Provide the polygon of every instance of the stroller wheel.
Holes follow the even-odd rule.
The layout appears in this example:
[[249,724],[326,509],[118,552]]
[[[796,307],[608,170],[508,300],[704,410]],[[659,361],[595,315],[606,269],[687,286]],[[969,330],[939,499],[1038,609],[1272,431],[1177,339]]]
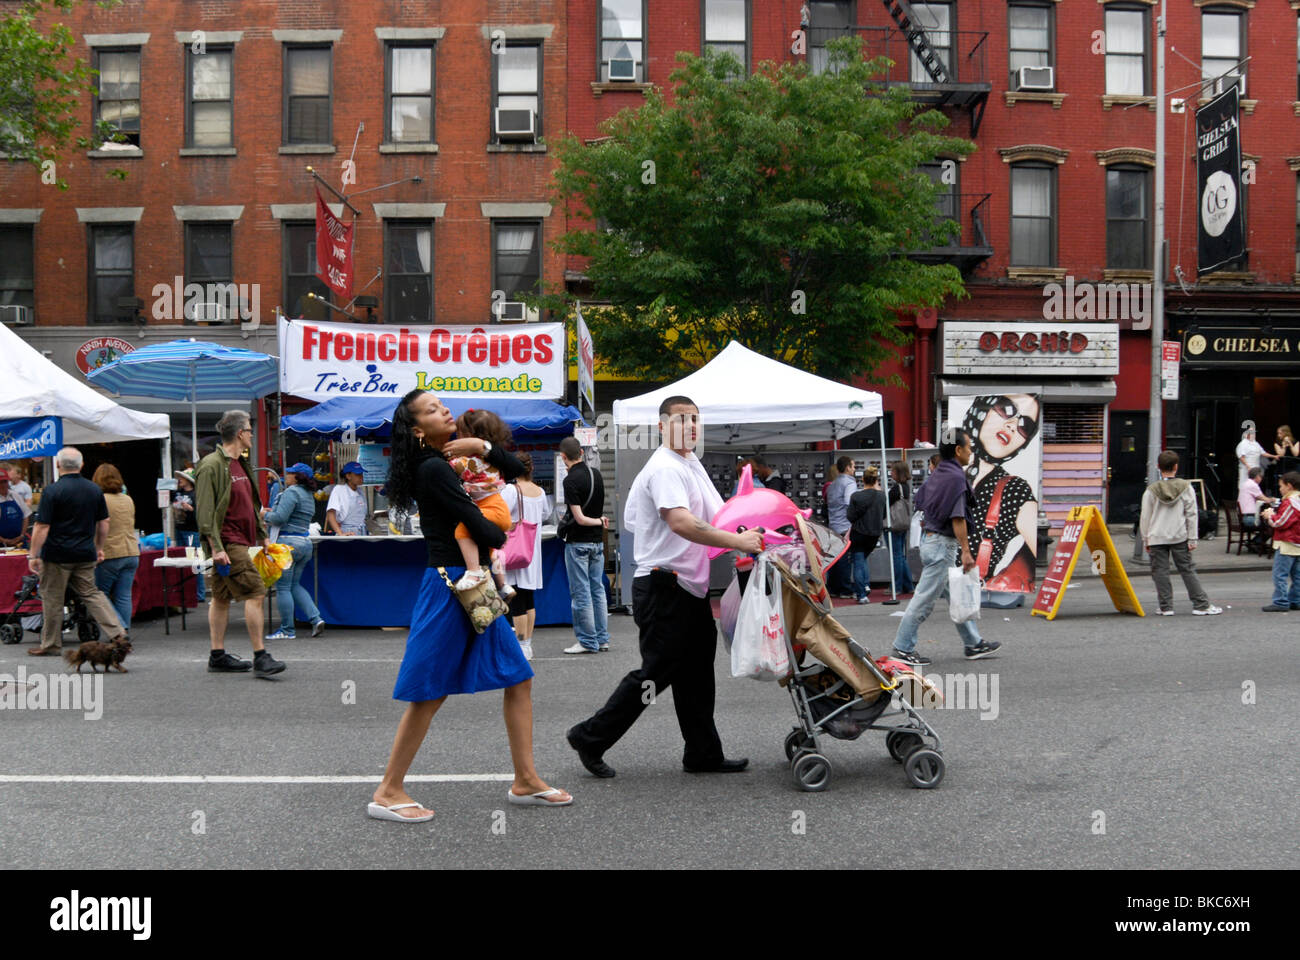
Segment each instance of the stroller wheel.
[[922,747],[911,752],[907,757],[904,764],[904,770],[913,786],[919,789],[932,789],[938,786],[944,777],[945,769],[943,758],[937,751]]
[[796,785],[805,792],[819,792],[827,789],[831,776],[831,764],[827,758],[817,753],[803,753],[795,758],[792,764],[792,772]]
[[796,729],[791,732],[785,740],[784,747],[786,756],[788,760],[793,760],[796,754],[805,749],[810,745],[810,740],[802,730]]
[[886,736],[886,746],[889,753],[894,760],[901,763],[911,751],[923,745],[923,739],[919,734],[905,732],[893,731]]
[[0,625],[0,640],[5,644],[17,644],[21,642],[22,636],[22,630],[21,626],[13,624]]

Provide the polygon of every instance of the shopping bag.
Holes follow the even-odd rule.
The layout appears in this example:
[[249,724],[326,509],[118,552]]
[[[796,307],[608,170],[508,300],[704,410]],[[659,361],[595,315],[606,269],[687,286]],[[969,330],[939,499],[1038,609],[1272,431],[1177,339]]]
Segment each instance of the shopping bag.
[[532,564],[535,550],[537,525],[531,522],[520,520],[510,532],[500,552],[506,570],[517,570],[526,568]]
[[741,596],[738,578],[734,576],[720,600],[719,626],[729,653],[730,652],[738,619]]
[[949,585],[949,613],[954,624],[980,619],[982,582],[979,575],[978,567],[972,567],[970,571],[964,573],[961,567],[953,566],[948,569]]
[[258,572],[265,586],[269,588],[275,584],[285,570],[292,566],[292,548],[287,544],[273,543],[265,549],[251,548],[249,552],[251,561]]
[[907,544],[909,548],[915,548],[919,549],[922,535],[922,525],[923,515],[921,511],[915,511],[912,515],[908,531]]
[[731,651],[731,676],[769,681],[781,679],[790,672],[789,652],[787,648],[780,591],[773,584],[773,572],[765,557],[759,555],[745,591],[741,599]]

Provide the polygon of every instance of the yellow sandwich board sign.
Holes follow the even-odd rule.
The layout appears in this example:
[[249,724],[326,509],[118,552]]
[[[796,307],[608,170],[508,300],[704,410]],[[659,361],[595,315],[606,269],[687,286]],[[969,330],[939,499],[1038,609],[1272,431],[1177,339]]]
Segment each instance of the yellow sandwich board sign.
[[1041,615],[1052,621],[1056,616],[1067,585],[1085,545],[1096,569],[1102,578],[1117,611],[1145,616],[1142,608],[1099,511],[1095,506],[1073,508],[1068,516],[1055,554],[1035,600],[1032,614]]

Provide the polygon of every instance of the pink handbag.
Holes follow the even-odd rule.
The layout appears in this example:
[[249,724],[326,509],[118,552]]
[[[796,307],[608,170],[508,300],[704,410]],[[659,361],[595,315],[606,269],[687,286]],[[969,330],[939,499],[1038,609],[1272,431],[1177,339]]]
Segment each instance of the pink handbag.
[[[506,570],[517,570],[530,566],[534,559],[537,524],[520,519],[508,534],[506,542],[499,553]],[[517,498],[522,506],[522,493]]]

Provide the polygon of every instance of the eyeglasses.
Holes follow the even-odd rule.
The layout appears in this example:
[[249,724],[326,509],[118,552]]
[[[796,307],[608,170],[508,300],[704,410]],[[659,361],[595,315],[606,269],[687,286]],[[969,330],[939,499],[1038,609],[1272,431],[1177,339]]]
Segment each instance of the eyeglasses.
[[1004,396],[997,398],[991,410],[1012,424],[1027,444],[1036,434],[1038,427],[1038,420],[1023,415],[1009,398]]

